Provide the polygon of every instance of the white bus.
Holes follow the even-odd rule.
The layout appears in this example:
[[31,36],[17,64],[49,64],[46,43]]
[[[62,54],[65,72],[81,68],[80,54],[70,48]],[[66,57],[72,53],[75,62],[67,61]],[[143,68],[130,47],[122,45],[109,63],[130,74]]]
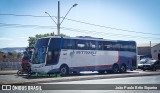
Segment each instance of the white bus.
[[107,71],[111,71],[115,73],[120,72],[126,72],[127,69],[131,70],[135,70],[137,67],[137,52],[136,43],[135,41],[131,41],[111,40],[107,40],[100,38],[95,38],[87,36],[71,37],[65,37],[56,36],[52,37],[47,37],[39,39],[36,42],[34,52],[32,58],[31,64],[31,68],[32,72],[41,73],[59,73],[62,75],[67,75],[73,72],[90,71],[97,71],[102,74],[106,72]]

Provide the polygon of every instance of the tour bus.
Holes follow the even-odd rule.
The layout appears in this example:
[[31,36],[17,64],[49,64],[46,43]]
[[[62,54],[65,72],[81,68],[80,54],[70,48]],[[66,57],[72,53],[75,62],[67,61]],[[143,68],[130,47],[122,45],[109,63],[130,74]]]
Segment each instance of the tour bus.
[[107,40],[102,38],[96,38],[87,36],[69,37],[54,36],[52,37],[47,37],[39,39],[36,41],[34,51],[32,57],[31,64],[31,68],[32,72],[39,73],[44,73],[48,74],[55,73],[59,73],[62,75],[67,75],[73,73],[78,73],[82,71],[97,71],[102,74],[107,72],[111,72],[116,73],[121,72],[123,73],[127,71],[125,70],[135,70],[137,67],[137,51],[136,42],[134,41],[111,40]]

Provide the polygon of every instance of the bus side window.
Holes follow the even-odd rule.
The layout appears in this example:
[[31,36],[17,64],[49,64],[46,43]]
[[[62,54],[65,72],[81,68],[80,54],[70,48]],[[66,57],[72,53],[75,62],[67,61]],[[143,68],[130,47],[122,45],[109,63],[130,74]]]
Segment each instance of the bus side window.
[[75,49],[75,40],[70,40],[70,47],[71,49]]
[[77,40],[76,45],[77,49],[86,50],[88,50],[90,45],[89,46],[89,42],[86,40]]
[[101,42],[96,41],[96,49],[99,50],[103,50],[103,43]]
[[96,45],[95,41],[90,41],[89,44],[89,49],[94,50],[96,49]]
[[77,40],[76,45],[77,49],[84,50],[82,49],[86,49],[86,44],[85,40]]
[[66,49],[75,49],[75,40],[68,39],[64,39],[63,42],[63,47],[61,48]]
[[107,41],[104,41],[103,44],[103,49],[106,50],[112,50],[112,46],[111,42]]
[[120,47],[121,51],[129,51],[129,47],[128,42],[121,42],[121,49]]

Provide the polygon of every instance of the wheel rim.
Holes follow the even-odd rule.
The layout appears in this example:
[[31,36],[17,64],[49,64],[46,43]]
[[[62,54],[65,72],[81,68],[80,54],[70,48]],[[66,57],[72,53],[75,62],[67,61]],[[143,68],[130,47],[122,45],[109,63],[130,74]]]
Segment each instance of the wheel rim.
[[126,68],[123,64],[121,67],[121,71],[124,72],[126,71]]
[[115,73],[118,72],[118,66],[116,64],[114,67],[114,71]]
[[62,67],[61,70],[61,74],[65,75],[67,73],[67,69],[64,67]]

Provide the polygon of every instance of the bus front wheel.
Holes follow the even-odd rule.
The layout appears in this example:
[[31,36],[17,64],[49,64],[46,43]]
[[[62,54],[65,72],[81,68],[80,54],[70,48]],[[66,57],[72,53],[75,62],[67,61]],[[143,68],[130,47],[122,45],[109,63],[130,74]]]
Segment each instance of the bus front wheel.
[[67,66],[66,65],[62,65],[60,68],[60,74],[63,76],[67,76],[69,74],[69,70]]

